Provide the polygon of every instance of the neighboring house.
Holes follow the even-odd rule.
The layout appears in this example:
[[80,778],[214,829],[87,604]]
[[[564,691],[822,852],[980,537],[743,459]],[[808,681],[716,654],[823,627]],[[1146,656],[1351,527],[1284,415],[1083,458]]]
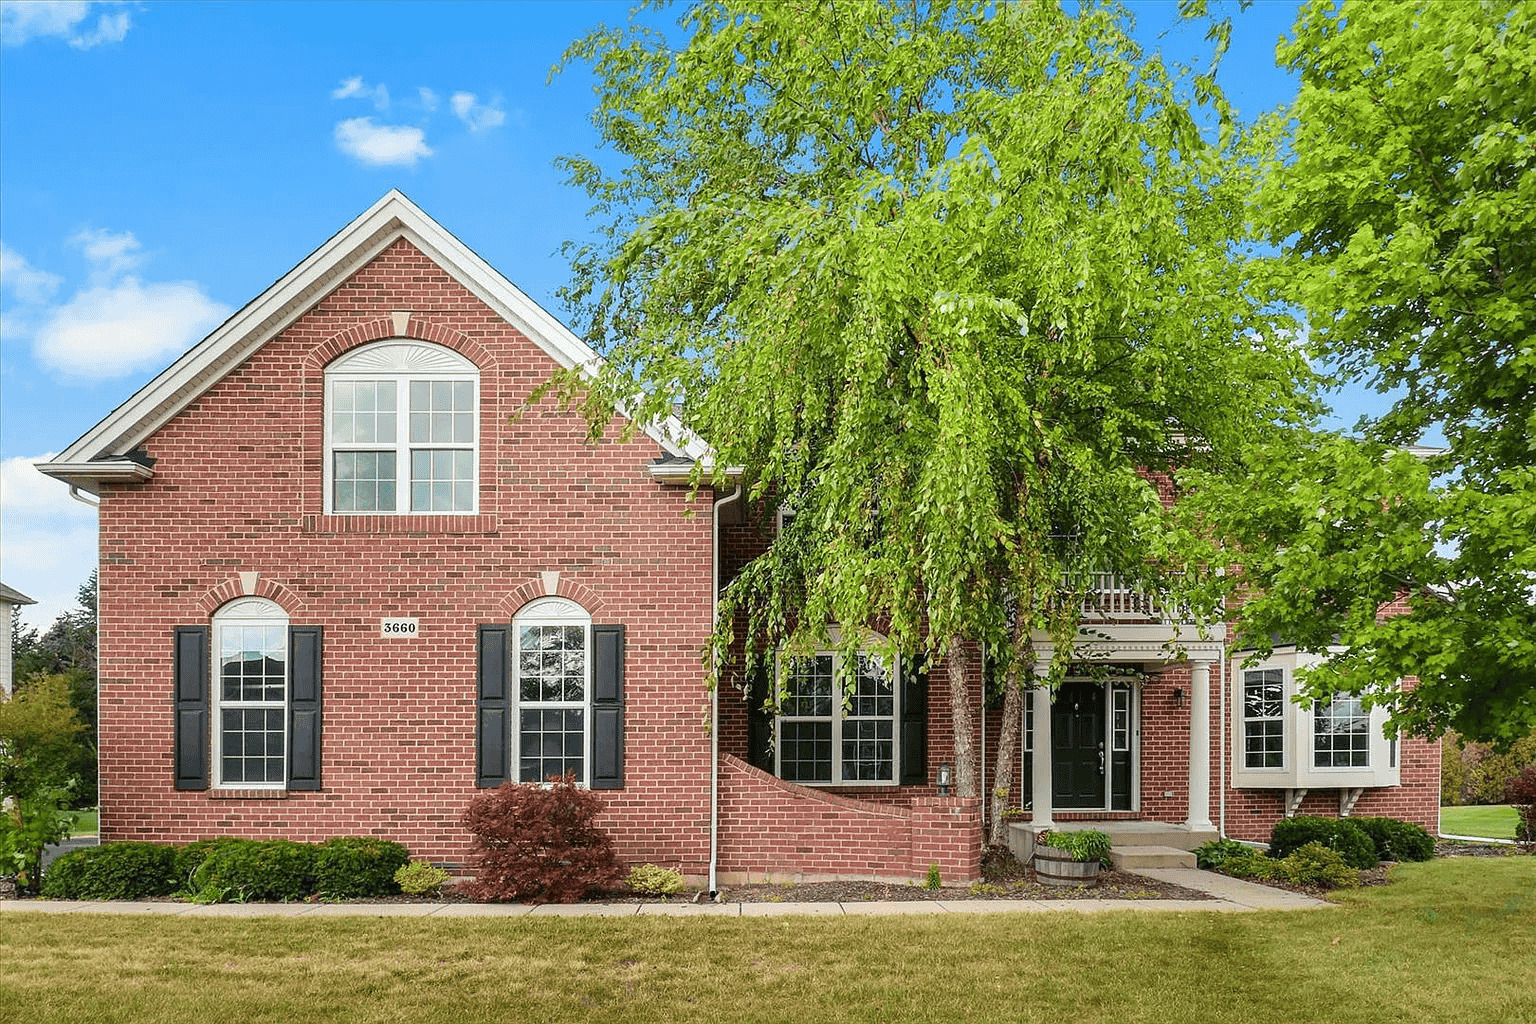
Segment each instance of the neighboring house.
[[7,699],[12,695],[14,687],[12,654],[14,609],[21,606],[34,605],[35,601],[18,591],[0,582],[0,689]]
[[[812,876],[919,877],[934,862],[951,881],[977,877],[982,830],[980,801],[939,795],[935,774],[953,759],[944,673],[861,660],[853,699],[838,700],[831,653],[789,670],[790,700],[771,718],[727,687],[713,713],[701,654],[718,590],[767,536],[730,490],[690,492],[687,472],[708,450],[670,421],[590,445],[584,420],[529,397],[556,367],[594,364],[597,354],[398,192],[393,190],[40,470],[99,496],[101,838],[181,841],[226,834],[314,839],[351,834],[393,837],[436,863],[461,864],[470,839],[457,820],[477,790],[566,771],[605,796],[604,818],[621,856],[720,880]],[[1230,674],[1222,631],[1202,637],[1105,580],[1090,645],[1124,675],[1066,684],[1049,715],[1033,715],[1014,802],[1034,806],[1036,821],[1119,818],[1171,823],[1185,839],[1209,837],[1225,812],[1230,833],[1258,837],[1285,810],[1284,789],[1245,789],[1227,750],[1249,751],[1272,727],[1250,732],[1242,686]],[[1404,816],[1434,825],[1438,783],[1408,758],[1363,778],[1351,761],[1289,788],[1363,789],[1355,809],[1414,805]],[[1278,725],[1283,769],[1307,751],[1289,718]],[[979,707],[993,751],[999,714]],[[1170,661],[1171,640],[1181,641],[1186,660]]]

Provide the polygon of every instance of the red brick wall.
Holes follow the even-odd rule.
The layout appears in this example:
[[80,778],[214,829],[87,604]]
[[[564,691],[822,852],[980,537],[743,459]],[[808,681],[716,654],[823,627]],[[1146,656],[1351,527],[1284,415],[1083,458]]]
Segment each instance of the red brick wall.
[[[156,475],[149,484],[105,487],[100,510],[102,838],[180,841],[225,834],[319,839],[335,835],[379,835],[404,841],[415,854],[450,863],[464,860],[468,839],[456,820],[475,791],[475,626],[508,620],[528,597],[543,594],[541,571],[560,572],[560,592],[582,603],[597,622],[626,624],[626,787],[606,795],[605,817],[623,857],[704,872],[708,853],[708,736],[700,647],[711,623],[711,495],[652,483],[643,469],[662,452],[651,440],[585,445],[585,424],[543,403],[513,417],[556,366],[549,357],[405,241],[397,241],[147,440]],[[217,605],[240,592],[241,571],[261,573],[259,592],[286,607],[294,624],[324,627],[323,790],[250,797],[172,790],[172,632],[175,626],[206,624]],[[323,365],[350,347],[392,335],[392,310],[412,310],[409,334],[453,347],[481,367],[479,517],[324,517],[322,501]],[[416,640],[380,640],[379,618],[419,616],[423,634]]]
[[719,867],[721,884],[761,881],[801,881],[838,878],[877,878],[907,880],[925,875],[930,864],[937,864],[946,883],[967,883],[980,877],[979,863],[981,836],[978,800],[912,796],[906,806],[853,798],[785,782],[726,754],[721,764],[720,851]]

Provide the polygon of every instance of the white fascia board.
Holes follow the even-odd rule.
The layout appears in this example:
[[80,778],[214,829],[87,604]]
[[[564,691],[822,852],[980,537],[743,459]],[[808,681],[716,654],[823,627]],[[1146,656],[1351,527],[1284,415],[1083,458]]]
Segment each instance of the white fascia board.
[[[691,484],[695,464],[700,466],[700,481],[702,485],[708,485],[714,472],[713,461],[707,455],[701,458],[650,464],[647,468],[648,474],[657,481],[666,484]],[[741,466],[727,466],[722,473],[727,480],[739,481],[746,471]]]
[[[593,374],[602,362],[595,351],[397,190],[392,190],[182,356],[46,465],[82,465],[104,454],[122,454],[134,448],[250,356],[336,286],[398,239],[407,239],[564,367],[581,366]],[[641,429],[673,456],[696,458],[708,452],[707,446],[669,417],[667,424]]]
[[131,460],[123,459],[64,463],[56,460],[36,463],[35,467],[42,473],[94,494],[99,494],[96,485],[103,482],[123,482],[130,483],[143,482],[153,478],[153,469]]

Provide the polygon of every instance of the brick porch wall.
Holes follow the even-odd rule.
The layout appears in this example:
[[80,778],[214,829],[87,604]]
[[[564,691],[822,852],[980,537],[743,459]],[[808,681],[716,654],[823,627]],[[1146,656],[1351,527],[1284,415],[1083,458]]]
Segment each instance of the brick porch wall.
[[978,800],[916,796],[906,805],[860,800],[782,781],[729,754],[721,760],[720,855],[719,869],[722,885],[752,881],[804,881],[848,878],[908,881],[925,876],[930,864],[937,864],[945,883],[966,883],[980,878],[980,817]]

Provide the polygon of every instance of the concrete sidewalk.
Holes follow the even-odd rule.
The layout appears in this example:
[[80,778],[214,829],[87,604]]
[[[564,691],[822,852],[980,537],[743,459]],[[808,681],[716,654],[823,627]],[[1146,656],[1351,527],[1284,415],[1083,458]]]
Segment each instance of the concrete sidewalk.
[[900,901],[880,902],[760,902],[707,904],[637,903],[513,904],[449,903],[305,903],[195,904],[175,902],[0,900],[0,912],[18,912],[167,915],[197,917],[288,917],[387,916],[452,918],[463,917],[570,917],[579,916],[760,917],[794,915],[830,916],[1032,912],[1065,912],[1088,913],[1116,910],[1238,912],[1321,908],[1332,904],[1306,896],[1197,869],[1163,868],[1142,870],[1137,874],[1211,894],[1213,900],[1136,900],[1112,899]]

